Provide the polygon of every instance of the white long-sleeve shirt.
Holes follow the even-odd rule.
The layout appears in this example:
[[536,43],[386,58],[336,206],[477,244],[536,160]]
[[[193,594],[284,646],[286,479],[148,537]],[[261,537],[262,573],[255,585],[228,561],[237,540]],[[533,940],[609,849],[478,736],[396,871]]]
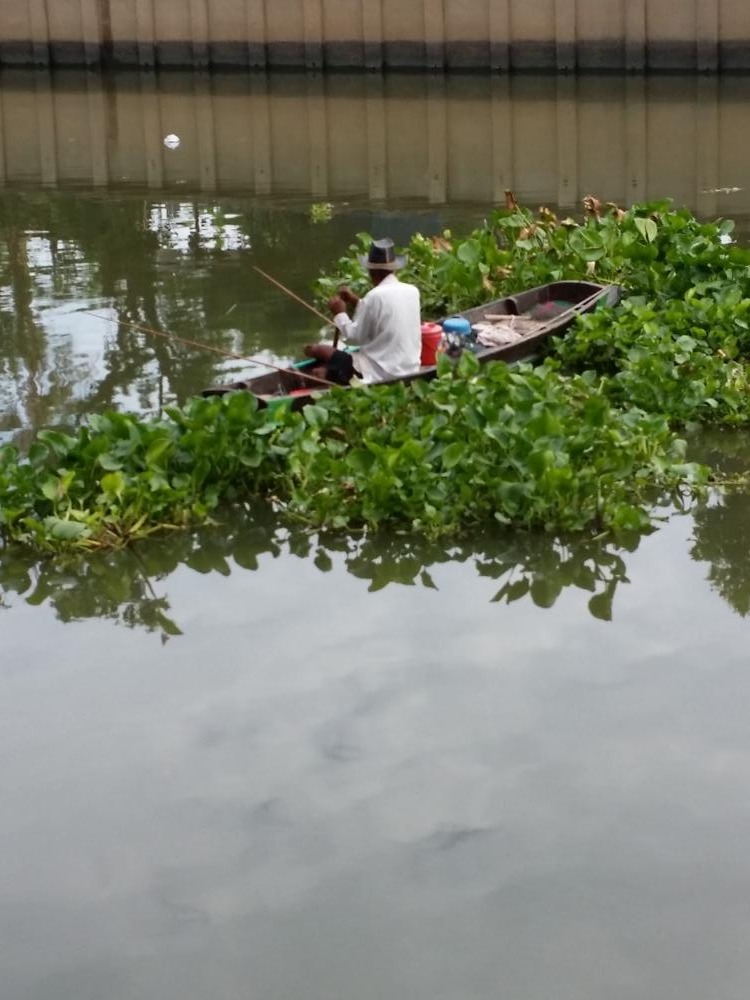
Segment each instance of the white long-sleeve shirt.
[[390,274],[364,296],[357,306],[352,320],[343,312],[334,316],[334,322],[348,344],[357,345],[360,349],[354,358],[356,368],[360,371],[364,381],[369,383],[411,374],[419,369],[421,361],[421,316],[419,291],[414,285],[400,282],[395,274]]

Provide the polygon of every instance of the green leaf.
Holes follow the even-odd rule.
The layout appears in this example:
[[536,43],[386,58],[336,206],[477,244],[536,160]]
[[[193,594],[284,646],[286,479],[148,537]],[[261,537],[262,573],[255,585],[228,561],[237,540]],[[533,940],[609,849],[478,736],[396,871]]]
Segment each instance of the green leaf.
[[649,244],[654,243],[658,236],[658,227],[656,222],[651,218],[635,217],[634,223],[640,234]]
[[593,229],[582,227],[571,231],[569,238],[569,245],[574,252],[585,261],[590,262],[600,261],[605,255],[606,251],[603,239],[600,233]]
[[459,442],[454,442],[445,449],[442,454],[442,462],[444,467],[449,470],[454,468],[460,463],[466,452],[465,446]]
[[98,456],[98,463],[104,470],[113,472],[123,469],[123,462],[108,453],[104,453]]
[[104,493],[108,494],[117,498],[121,498],[125,488],[125,479],[121,471],[110,473],[104,476],[101,481],[101,487]]
[[588,603],[588,607],[591,615],[601,621],[612,622],[612,610],[613,594],[609,589],[603,593],[593,596]]
[[320,405],[314,404],[307,404],[302,411],[306,423],[311,427],[320,428],[326,424],[328,417],[326,409]]
[[[150,445],[146,453],[146,461],[148,465],[153,465],[159,462],[159,461],[169,449],[171,445],[171,441],[167,438],[161,438]],[[113,467],[111,471],[116,471]]]
[[91,533],[86,523],[49,517],[45,519],[44,524],[51,538],[58,541],[72,541],[86,536]]
[[56,479],[47,479],[40,486],[41,491],[45,498],[55,503],[59,499],[58,482]]

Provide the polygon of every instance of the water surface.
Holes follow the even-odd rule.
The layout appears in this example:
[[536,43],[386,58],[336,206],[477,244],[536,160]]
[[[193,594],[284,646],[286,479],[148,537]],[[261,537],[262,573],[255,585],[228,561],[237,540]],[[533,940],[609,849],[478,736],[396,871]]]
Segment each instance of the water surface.
[[[680,515],[665,507],[660,530],[632,545],[498,533],[437,547],[406,536],[322,539],[288,531],[261,509],[225,513],[213,528],[86,560],[44,561],[18,549],[0,551],[0,976],[8,1000],[383,998],[566,1000],[745,1000],[750,973],[747,943],[750,729],[747,725],[750,497],[741,492]],[[132,324],[178,333],[229,351],[270,359],[290,357],[320,331],[318,322],[257,278],[255,262],[304,295],[361,228],[396,237],[472,225],[509,186],[521,197],[569,207],[588,191],[616,201],[671,195],[703,214],[747,215],[746,81],[327,78],[59,77],[2,75],[3,188],[0,192],[0,435],[24,445],[41,426],[66,425],[111,406],[150,414],[245,366],[151,336]],[[694,454],[735,472],[748,466],[747,444],[736,435],[702,436],[691,443]],[[331,222],[313,223],[312,204],[332,203]],[[177,151],[162,145],[171,131],[182,137]]]

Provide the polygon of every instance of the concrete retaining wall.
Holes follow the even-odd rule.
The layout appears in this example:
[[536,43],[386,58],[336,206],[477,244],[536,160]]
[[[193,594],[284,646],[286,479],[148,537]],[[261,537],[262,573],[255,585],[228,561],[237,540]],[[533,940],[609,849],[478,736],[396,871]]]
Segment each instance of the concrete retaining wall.
[[355,68],[546,70],[668,70],[709,71],[750,69],[750,0],[0,0],[0,61],[6,64],[92,65],[103,61],[125,66]]

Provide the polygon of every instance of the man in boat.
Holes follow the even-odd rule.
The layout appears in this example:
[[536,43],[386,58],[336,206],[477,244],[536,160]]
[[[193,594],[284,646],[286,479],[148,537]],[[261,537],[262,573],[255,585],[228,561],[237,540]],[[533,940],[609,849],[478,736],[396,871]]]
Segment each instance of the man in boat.
[[[359,260],[369,272],[372,288],[361,300],[348,288],[343,288],[328,302],[337,330],[348,345],[359,346],[359,351],[353,354],[326,344],[309,345],[304,352],[321,363],[315,374],[337,384],[348,385],[354,376],[370,383],[407,376],[419,371],[421,352],[421,315],[420,294],[416,286],[399,281],[396,272],[405,266],[406,258],[396,254],[391,238],[372,242],[368,256]],[[348,308],[354,311],[349,317]]]

